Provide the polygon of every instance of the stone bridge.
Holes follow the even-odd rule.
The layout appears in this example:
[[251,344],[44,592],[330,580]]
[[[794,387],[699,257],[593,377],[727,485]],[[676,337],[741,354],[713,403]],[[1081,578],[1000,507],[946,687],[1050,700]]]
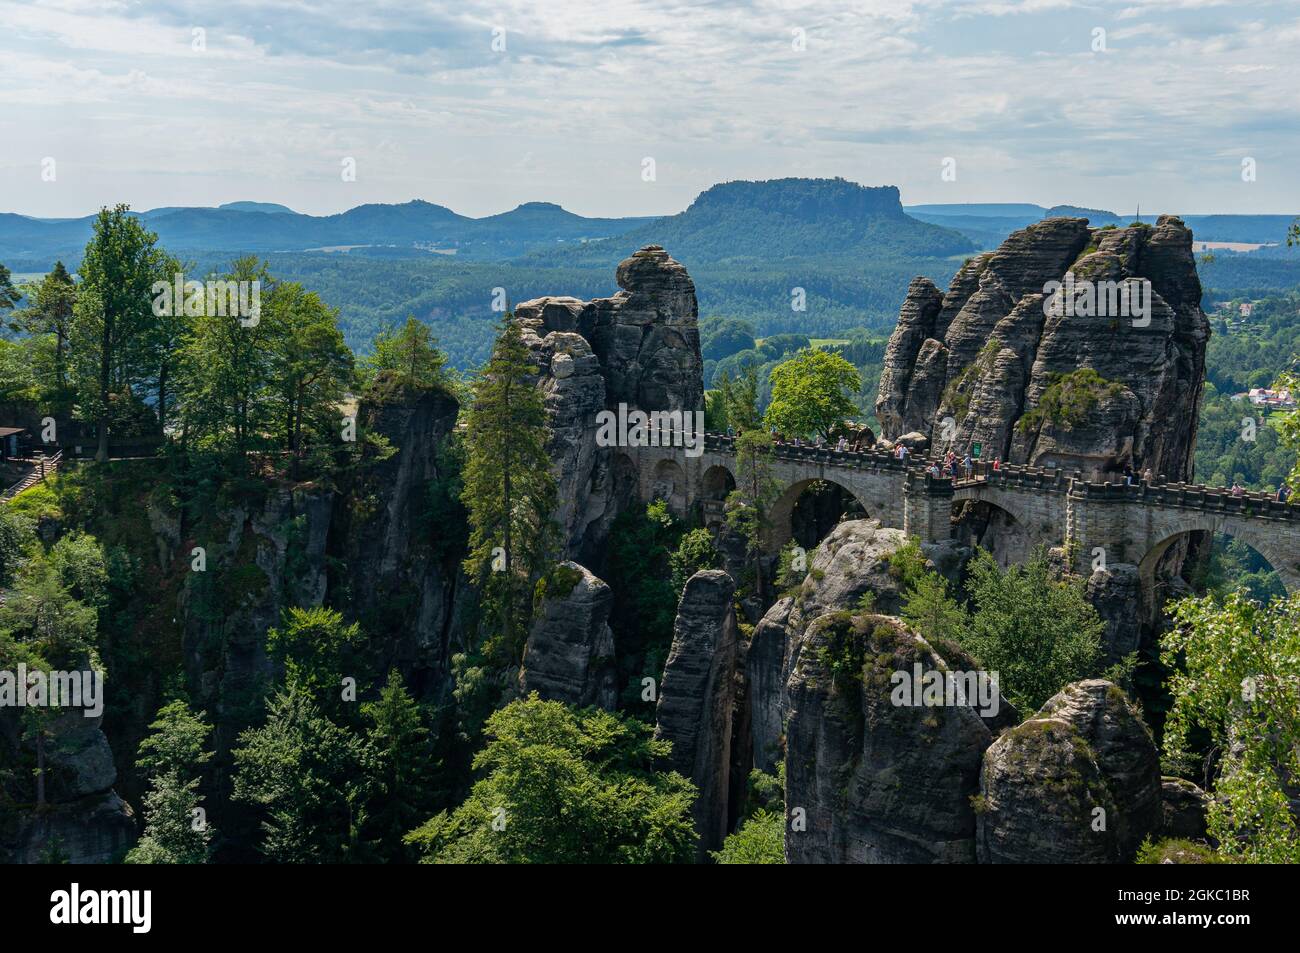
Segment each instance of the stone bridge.
[[[899,461],[886,451],[848,451],[783,444],[777,445],[770,471],[782,490],[772,509],[766,549],[775,553],[790,538],[793,509],[803,491],[817,480],[835,484],[854,497],[869,517],[930,542],[952,537],[954,504],[964,501],[983,502],[1000,513],[1028,547],[1065,547],[1077,571],[1087,576],[1099,555],[1108,563],[1137,564],[1145,592],[1150,593],[1158,563],[1172,544],[1192,533],[1225,533],[1251,546],[1274,567],[1289,594],[1300,593],[1300,507],[1277,502],[1269,494],[1251,493],[1235,497],[1226,489],[1177,483],[1130,486],[1085,480],[1078,471],[1004,464],[997,473],[981,467],[973,478],[955,480],[926,474],[927,461]],[[737,482],[733,437],[707,434],[703,453],[691,458],[682,447],[618,448],[635,470],[641,499],[664,498],[678,515],[699,507],[707,526],[720,522],[724,498]]]

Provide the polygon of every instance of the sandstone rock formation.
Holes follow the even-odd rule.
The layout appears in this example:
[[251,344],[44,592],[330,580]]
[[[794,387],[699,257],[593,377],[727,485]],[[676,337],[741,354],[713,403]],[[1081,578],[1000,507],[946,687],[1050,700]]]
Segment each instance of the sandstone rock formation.
[[[118,775],[109,743],[102,729],[102,717],[87,718],[79,708],[60,712],[47,726],[45,791],[46,803],[42,809],[0,810],[0,863],[46,863],[60,861],[77,864],[117,862],[135,843],[138,835],[134,812],[113,790]],[[19,744],[15,709],[6,709],[0,718],[0,750]],[[8,759],[12,754],[6,749],[3,756]]]
[[973,668],[969,660],[942,656],[895,618],[839,612],[820,616],[808,627],[790,676],[786,774],[786,813],[805,812],[806,831],[792,827],[786,836],[786,856],[789,863],[939,863],[976,861],[976,818],[972,798],[978,790],[981,759],[1006,715],[1000,704],[985,717],[970,704],[911,705],[894,703],[894,673],[910,676],[917,664],[928,672]]
[[1140,715],[1117,686],[1100,678],[1071,683],[1050,699],[1037,715],[1002,735],[986,753],[980,779],[978,814],[978,854],[981,863],[1115,863],[1130,859],[1145,836],[1159,830],[1162,822],[1161,783],[1158,752]]
[[736,582],[723,570],[701,570],[691,577],[684,588],[674,626],[672,646],[665,666],[656,713],[656,736],[672,742],[671,766],[696,784],[700,792],[692,810],[699,839],[699,859],[707,859],[707,851],[719,848],[728,831],[728,803],[731,792],[732,744],[738,656],[738,631],[733,602]]
[[60,862],[75,864],[108,864],[118,862],[135,844],[138,837],[136,819],[131,808],[113,790],[71,802],[52,805],[44,812],[23,812],[12,818],[12,826],[0,827],[0,863],[30,864]]
[[[945,295],[924,278],[913,280],[886,353],[876,408],[884,437],[892,441],[913,430],[929,435],[936,449],[964,449],[979,441],[987,458],[999,455],[1006,461],[1084,470],[1085,474],[1114,471],[1126,464],[1177,480],[1191,476],[1195,420],[1200,401],[1209,328],[1200,306],[1201,290],[1192,253],[1192,234],[1177,217],[1162,216],[1156,226],[1090,229],[1085,218],[1046,219],[1011,235],[996,251],[971,258],[955,275]],[[1084,314],[1085,282],[1136,283],[1150,281],[1150,307],[1148,315]],[[1052,304],[1048,282],[1064,282],[1071,272],[1077,285],[1070,303],[1058,292],[1056,313],[1045,315],[1044,303]],[[1081,368],[1092,370],[1100,381],[1069,376]]]
[[596,446],[596,412],[625,405],[629,410],[703,410],[703,375],[694,284],[684,268],[657,245],[642,248],[618,266],[616,278],[621,290],[611,297],[584,302],[571,297],[545,297],[523,302],[514,309],[537,368],[538,383],[547,397],[549,443],[559,486],[559,517],[568,556],[600,570],[605,539],[616,515],[634,494],[637,478],[627,457],[617,454],[617,448]]
[[[901,609],[902,594],[897,576],[890,571],[890,558],[908,539],[900,529],[884,528],[875,520],[852,520],[839,523],[810,556],[809,572],[796,593],[779,599],[757,624],[748,648],[747,671],[755,767],[770,772],[780,758],[783,723],[788,707],[786,688],[804,631],[813,620],[826,612],[856,608],[864,594],[870,593],[874,611],[893,615]],[[959,573],[969,551],[949,544],[922,548],[934,567],[952,578]]]
[[1198,785],[1184,779],[1164,776],[1161,781],[1162,820],[1161,837],[1194,840],[1204,839],[1207,834],[1207,795]]
[[1109,662],[1113,663],[1138,649],[1141,641],[1141,584],[1137,566],[1116,563],[1096,570],[1085,583],[1085,595],[1097,611],[1104,625],[1102,644]]
[[[608,622],[614,594],[609,586],[577,563],[565,561],[548,581],[548,590],[530,630],[519,680],[522,694],[537,692],[543,699],[554,700],[581,707],[594,705],[610,711],[616,707],[618,697],[614,661],[614,641]],[[551,591],[551,586],[568,587],[566,591]]]

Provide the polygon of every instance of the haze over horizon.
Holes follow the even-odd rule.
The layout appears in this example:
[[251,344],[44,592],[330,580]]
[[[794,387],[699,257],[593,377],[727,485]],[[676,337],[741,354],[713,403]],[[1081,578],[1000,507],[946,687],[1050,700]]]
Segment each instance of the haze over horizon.
[[[165,0],[146,8],[121,0],[0,0],[0,137],[0,209],[38,217],[79,217],[121,201],[138,210],[264,200],[316,215],[420,198],[477,218],[540,200],[592,217],[674,214],[711,185],[728,180],[838,176],[867,185],[898,185],[905,204],[1015,202],[1208,214],[1289,213],[1300,208],[1296,45],[1300,14],[1282,1],[1100,0],[871,0],[861,4],[746,2],[719,5],[613,0],[594,12],[571,0],[536,6],[519,0],[367,5],[233,2],[216,12],[195,0]],[[356,161],[356,181],[341,180],[343,158]],[[42,160],[55,159],[55,181],[42,181]],[[1256,180],[1242,181],[1245,158],[1255,160]],[[940,177],[948,157],[956,159],[954,182]],[[645,158],[654,158],[654,181],[642,178]]]

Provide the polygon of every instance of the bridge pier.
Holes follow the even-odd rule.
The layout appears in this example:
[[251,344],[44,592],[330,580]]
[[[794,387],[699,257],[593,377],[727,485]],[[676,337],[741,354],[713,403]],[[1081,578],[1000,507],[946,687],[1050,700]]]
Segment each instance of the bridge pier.
[[924,543],[940,542],[951,538],[951,518],[954,490],[952,481],[944,478],[935,478],[924,472],[908,471],[904,485],[904,508],[903,529],[906,534],[918,537]]

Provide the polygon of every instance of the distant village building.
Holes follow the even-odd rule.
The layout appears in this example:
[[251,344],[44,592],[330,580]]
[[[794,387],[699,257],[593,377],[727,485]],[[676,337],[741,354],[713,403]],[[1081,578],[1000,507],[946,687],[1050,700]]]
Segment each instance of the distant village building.
[[1246,392],[1233,395],[1234,400],[1248,400],[1252,405],[1270,410],[1290,411],[1296,409],[1297,405],[1295,397],[1289,389],[1274,390],[1267,388],[1253,388]]

